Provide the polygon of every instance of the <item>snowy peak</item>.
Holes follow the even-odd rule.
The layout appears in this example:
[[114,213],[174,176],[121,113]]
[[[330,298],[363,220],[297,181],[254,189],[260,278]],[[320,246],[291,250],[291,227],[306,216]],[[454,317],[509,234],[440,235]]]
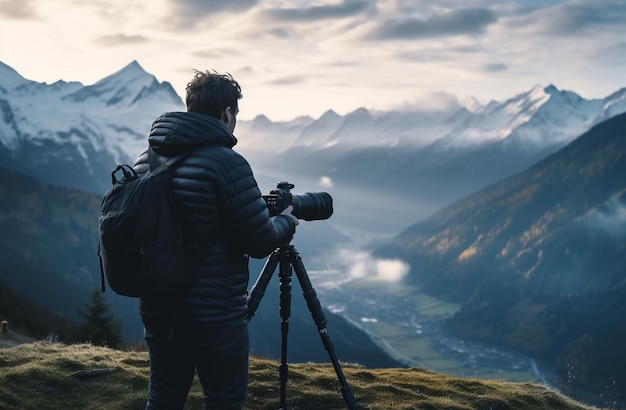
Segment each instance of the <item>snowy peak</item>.
[[100,82],[109,82],[118,80],[123,83],[127,83],[134,80],[139,77],[148,76],[153,77],[145,71],[137,61],[133,60],[132,62],[118,71],[110,75],[99,81]]
[[529,92],[521,94],[506,101],[502,108],[507,112],[515,115],[522,114],[522,116],[526,116],[535,112],[546,102],[550,99],[552,94],[547,91],[557,90],[553,87],[548,87],[544,88],[540,86],[534,86]]
[[94,88],[124,88],[131,87],[135,88],[139,87],[156,80],[155,77],[147,73],[140,65],[137,61],[134,61],[129,64],[118,71],[100,80],[93,85]]
[[561,104],[566,104],[570,105],[575,106],[579,104],[584,103],[585,100],[578,94],[574,92],[566,90],[558,90],[553,84],[545,88],[545,93],[550,95],[551,102],[557,102]]
[[518,120],[507,137],[513,143],[523,147],[527,150],[536,150],[556,144],[564,143],[582,134],[598,121],[604,100],[586,100],[574,92],[565,90],[559,90],[551,84],[543,90],[543,97],[537,92],[535,93],[536,103],[521,111],[518,116]]
[[19,74],[19,73],[9,66],[5,64],[0,61],[0,93],[6,94],[10,90],[14,89],[28,81]]
[[471,116],[461,123],[448,135],[440,139],[437,143],[443,149],[464,147],[492,142],[502,141],[508,144],[513,144],[527,151],[535,151],[571,140],[602,120],[626,111],[626,103],[620,101],[623,95],[616,93],[604,99],[586,100],[573,91],[561,90],[551,84],[545,87],[538,84],[528,91],[517,95],[502,103],[494,102],[473,111]]
[[[13,160],[32,170],[33,175],[44,180],[56,177],[54,181],[63,180],[92,192],[101,192],[105,186],[95,184],[105,183],[106,179],[98,176],[109,174],[116,164],[132,162],[145,147],[152,122],[161,114],[168,111],[179,111],[184,109],[184,105],[169,83],[160,83],[135,61],[113,74],[90,86],[84,86],[77,82],[58,81],[50,85],[27,80],[5,65],[0,64],[0,141]],[[80,170],[59,177],[59,170],[68,170],[73,167]],[[1,90],[11,90],[3,94]]]
[[626,88],[622,88],[611,95],[604,100],[605,102],[603,106],[602,111],[599,117],[599,120],[605,120],[615,116],[624,112],[626,112]]
[[135,61],[115,73],[102,79],[94,84],[86,87],[67,97],[67,99],[73,102],[83,102],[89,100],[95,99],[103,102],[105,106],[129,107],[146,94],[158,87],[159,85],[155,77],[145,72],[141,66]]
[[[503,102],[492,101],[480,107],[475,100],[468,109],[460,103],[438,110],[433,107],[421,107],[383,112],[361,108],[342,116],[330,109],[317,119],[305,116],[290,121],[274,122],[261,114],[251,121],[239,121],[237,128],[238,147],[262,158],[293,149],[302,153],[330,153],[337,156],[359,151],[396,150],[406,155],[426,150],[444,153],[446,158],[492,144],[508,145],[510,151],[522,149],[527,153],[537,152],[573,140],[597,123],[626,111],[626,87],[603,99],[587,100],[573,92],[559,89],[551,84],[547,86],[538,85]],[[31,162],[34,170],[46,161],[52,165],[62,157],[66,168],[70,162],[83,165],[82,174],[102,172],[93,168],[90,159],[95,155],[99,157],[105,170],[114,167],[117,163],[132,162],[144,148],[151,124],[163,112],[185,110],[184,103],[167,81],[160,83],[135,60],[120,70],[87,87],[77,82],[58,81],[50,85],[27,80],[6,64],[0,63],[0,153],[9,152],[13,159],[22,162]]]
[[[426,109],[407,111],[372,112],[362,107],[342,117],[330,110],[304,128],[293,122],[274,123],[261,115],[251,123],[242,122],[237,134],[245,147],[255,140],[264,142],[256,146],[272,153],[300,146],[316,149],[322,149],[333,146],[335,150],[350,150],[368,147],[406,147],[412,149],[431,145],[438,151],[467,149],[482,145],[502,142],[530,152],[539,151],[574,139],[600,121],[626,111],[626,88],[603,99],[586,100],[576,93],[568,90],[559,90],[554,84],[538,85],[503,102],[493,101],[479,106],[475,100],[469,108],[460,105],[453,109],[436,112]],[[296,133],[295,137],[277,139],[275,135],[288,135]]]

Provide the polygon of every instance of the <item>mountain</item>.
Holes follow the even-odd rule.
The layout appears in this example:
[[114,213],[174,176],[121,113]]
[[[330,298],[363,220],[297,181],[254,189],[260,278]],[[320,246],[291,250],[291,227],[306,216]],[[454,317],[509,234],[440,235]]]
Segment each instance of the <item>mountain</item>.
[[449,327],[464,337],[471,337],[506,345],[553,363],[565,373],[575,365],[577,382],[600,390],[614,381],[623,386],[626,382],[623,366],[626,360],[622,342],[626,334],[626,188],[626,114],[621,114],[597,125],[556,153],[549,156],[529,169],[467,197],[403,231],[387,244],[376,251],[380,257],[405,259],[412,266],[408,280],[433,293],[461,303],[463,307],[449,323]]
[[39,83],[25,79],[10,67],[0,62],[0,159],[4,168],[15,169],[44,181],[63,186],[80,188],[89,192],[102,193],[110,186],[107,177],[116,164],[133,161],[146,146],[146,138],[153,120],[163,112],[184,109],[182,101],[168,82],[159,83],[154,76],[147,74],[135,60],[119,71],[89,86],[74,82],[58,81],[52,84]]
[[[0,169],[0,242],[1,278],[7,294],[10,290],[31,300],[49,311],[75,321],[79,319],[77,312],[87,303],[92,289],[100,289],[100,275],[97,254],[98,245],[97,216],[100,203],[99,196],[73,188],[56,187],[17,172]],[[142,336],[142,329],[137,314],[137,301],[117,296],[109,291],[105,295],[114,308],[114,313],[123,318],[125,335],[128,340],[139,340]],[[51,331],[60,335],[65,330],[57,327],[51,320],[48,328],[29,326],[30,333],[45,332],[41,337]],[[23,314],[21,321],[32,322],[37,318],[26,318]],[[8,317],[14,317],[15,311],[6,311]]]
[[[503,102],[463,105],[452,97],[449,103],[428,108],[382,112],[362,108],[342,116],[330,110],[317,119],[305,116],[290,121],[274,122],[261,114],[252,121],[238,121],[236,148],[248,158],[264,191],[272,190],[278,181],[287,180],[297,185],[294,192],[324,190],[332,194],[338,206],[332,224],[345,230],[359,230],[366,225],[376,232],[394,234],[406,227],[406,221],[421,220],[443,207],[492,183],[521,171],[563,146],[598,122],[626,111],[626,87],[602,99],[587,100],[574,93],[550,85],[534,87]],[[60,186],[74,187],[100,194],[109,188],[109,173],[120,163],[132,162],[144,148],[152,121],[163,112],[186,109],[168,82],[159,82],[134,61],[119,71],[91,85],[61,81],[49,84],[27,80],[9,66],[0,64],[0,165]]]
[[278,133],[277,124],[261,118],[242,124],[239,132],[241,148],[267,181],[289,179],[308,190],[327,189],[343,207],[337,213],[340,223],[354,227],[368,225],[379,231],[394,233],[406,227],[404,220],[421,220],[447,205],[493,183],[522,171],[551,153],[555,152],[599,122],[626,111],[626,88],[601,99],[586,100],[575,93],[550,86],[538,86],[505,101],[469,107],[455,104],[442,108],[409,112],[371,112],[363,108],[342,117],[330,110],[314,122],[286,123],[279,128],[293,135],[289,140],[272,137]]

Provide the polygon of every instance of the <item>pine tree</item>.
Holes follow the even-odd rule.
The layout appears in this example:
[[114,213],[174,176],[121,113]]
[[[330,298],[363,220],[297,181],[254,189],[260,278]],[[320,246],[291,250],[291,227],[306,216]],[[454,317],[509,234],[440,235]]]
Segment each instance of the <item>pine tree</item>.
[[82,320],[77,329],[78,331],[77,340],[85,342],[89,342],[94,345],[118,348],[122,345],[121,326],[120,324],[109,311],[109,305],[104,299],[99,289],[94,289],[91,294],[89,302],[86,304],[84,310],[79,310],[78,312]]

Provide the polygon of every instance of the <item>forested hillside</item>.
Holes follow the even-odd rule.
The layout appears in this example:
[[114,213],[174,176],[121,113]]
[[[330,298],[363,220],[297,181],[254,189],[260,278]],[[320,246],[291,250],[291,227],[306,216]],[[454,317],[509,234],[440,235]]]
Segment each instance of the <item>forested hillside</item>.
[[623,369],[626,358],[623,341],[626,337],[626,214],[626,115],[620,115],[598,125],[563,149],[522,173],[487,188],[437,213],[424,222],[411,226],[378,252],[381,256],[402,258],[410,262],[411,270],[409,280],[434,293],[462,303],[462,309],[449,323],[450,327],[462,335],[507,345],[556,364],[564,374],[575,367],[577,382],[600,389],[615,381],[621,386],[626,386],[626,375]]

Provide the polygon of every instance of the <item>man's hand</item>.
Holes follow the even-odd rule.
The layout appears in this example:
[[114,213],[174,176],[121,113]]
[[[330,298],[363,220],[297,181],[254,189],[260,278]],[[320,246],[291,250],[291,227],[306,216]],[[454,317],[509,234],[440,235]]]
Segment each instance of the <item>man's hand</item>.
[[299,224],[299,220],[292,214],[293,209],[293,205],[290,205],[284,209],[281,213],[283,215],[287,215],[291,217],[294,221],[296,226]]

